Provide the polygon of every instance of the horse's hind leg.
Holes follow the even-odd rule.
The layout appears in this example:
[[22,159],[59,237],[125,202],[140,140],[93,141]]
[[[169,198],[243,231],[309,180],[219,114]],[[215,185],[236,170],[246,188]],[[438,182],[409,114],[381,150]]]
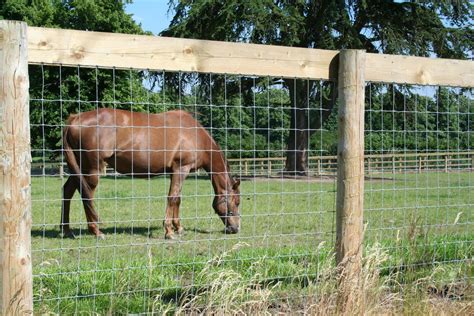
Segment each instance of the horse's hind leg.
[[99,230],[98,225],[99,218],[93,204],[94,193],[99,181],[99,170],[91,170],[84,178],[90,188],[90,192],[81,192],[81,195],[86,216],[88,228],[88,231],[92,234],[97,236],[103,238],[103,233]]
[[61,219],[60,232],[61,236],[66,237],[74,238],[75,237],[73,233],[70,228],[70,206],[71,200],[74,194],[77,187],[76,183],[72,177],[69,177],[65,183],[63,187],[63,193],[62,206]]
[[179,213],[179,208],[181,200],[181,191],[183,182],[186,178],[189,173],[189,168],[185,167],[181,167],[175,171],[171,176],[171,180],[165,219],[164,225],[165,227],[165,239],[173,239],[175,230],[180,235],[184,230],[180,224]]

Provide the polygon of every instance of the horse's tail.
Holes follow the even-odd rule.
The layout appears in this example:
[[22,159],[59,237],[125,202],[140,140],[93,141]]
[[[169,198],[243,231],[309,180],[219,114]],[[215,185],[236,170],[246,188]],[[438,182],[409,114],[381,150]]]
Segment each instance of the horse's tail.
[[80,192],[82,197],[92,198],[91,197],[92,190],[83,175],[75,154],[71,145],[70,132],[69,134],[71,119],[69,119],[67,124],[64,129],[63,136],[63,146],[65,159],[69,168],[70,173],[70,177],[76,180],[78,187],[79,192]]

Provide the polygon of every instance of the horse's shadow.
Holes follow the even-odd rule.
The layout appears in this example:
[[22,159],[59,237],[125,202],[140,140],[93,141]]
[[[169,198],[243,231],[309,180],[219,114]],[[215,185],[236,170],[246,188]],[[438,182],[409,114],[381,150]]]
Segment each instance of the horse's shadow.
[[[140,227],[100,227],[101,231],[107,236],[118,235],[139,235],[145,237],[155,238],[159,238],[164,236],[164,230],[162,226],[157,227],[138,226]],[[41,229],[39,227],[31,230],[31,237],[36,238],[56,238],[60,237],[60,233],[59,229],[53,228],[49,228]],[[184,231],[190,233],[209,234],[213,234],[224,233],[223,230],[207,230],[194,227],[190,227]],[[88,236],[93,237],[86,229],[74,228],[72,231],[76,237],[84,236]]]

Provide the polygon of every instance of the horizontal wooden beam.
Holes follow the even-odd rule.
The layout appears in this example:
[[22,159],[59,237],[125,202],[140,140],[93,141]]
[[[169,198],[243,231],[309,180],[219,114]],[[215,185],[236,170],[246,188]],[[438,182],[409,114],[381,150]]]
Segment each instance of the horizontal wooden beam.
[[474,62],[467,60],[445,59],[395,55],[379,54],[369,54],[365,57],[367,58],[366,67],[366,80],[372,82],[382,82],[402,84],[429,85],[434,85],[460,87],[474,87]]
[[38,63],[72,65],[158,70],[192,72],[219,73],[278,77],[327,79],[335,77],[330,72],[330,65],[338,52],[336,51],[250,44],[149,36],[112,33],[88,32],[84,31],[30,27],[29,33],[29,63]]
[[[29,63],[55,64],[94,67],[156,70],[266,76],[288,78],[299,78],[335,80],[337,72],[337,51],[277,46],[185,39],[125,34],[29,27]],[[474,62],[465,60],[438,59],[406,56],[375,54],[366,54],[366,81],[405,84],[436,85],[463,87],[474,87]]]

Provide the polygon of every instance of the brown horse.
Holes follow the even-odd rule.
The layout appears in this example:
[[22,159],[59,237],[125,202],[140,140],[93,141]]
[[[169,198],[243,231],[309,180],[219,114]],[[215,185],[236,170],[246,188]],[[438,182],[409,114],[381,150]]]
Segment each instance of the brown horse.
[[180,196],[183,182],[190,172],[203,168],[209,173],[215,193],[213,208],[225,225],[225,233],[238,233],[240,226],[239,206],[240,202],[239,180],[234,180],[230,175],[228,166],[218,145],[209,134],[189,113],[182,111],[172,111],[159,114],[151,114],[110,109],[100,109],[69,116],[63,135],[64,153],[71,174],[63,187],[63,196],[61,228],[62,235],[74,238],[69,222],[70,202],[76,189],[80,192],[84,206],[89,232],[99,237],[104,237],[98,226],[98,216],[93,204],[94,193],[99,181],[99,176],[106,164],[112,166],[117,172],[135,177],[147,178],[164,173],[171,174],[171,180],[164,223],[165,238],[171,239],[174,235],[173,228],[179,235],[183,230],[179,217]]

